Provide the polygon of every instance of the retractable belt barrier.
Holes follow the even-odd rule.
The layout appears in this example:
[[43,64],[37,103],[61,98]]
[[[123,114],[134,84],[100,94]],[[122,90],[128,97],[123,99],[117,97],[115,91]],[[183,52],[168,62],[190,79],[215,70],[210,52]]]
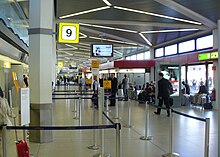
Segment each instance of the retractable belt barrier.
[[53,91],[54,93],[59,92],[83,92],[84,93],[89,92],[93,92],[93,90],[86,90],[82,91],[78,90],[55,90]]
[[94,95],[91,93],[54,93],[51,95]]
[[152,107],[160,108],[165,110],[169,110],[170,114],[171,112],[170,120],[169,141],[169,153],[161,155],[164,157],[179,157],[179,154],[175,153],[173,153],[173,113],[190,118],[204,122],[205,122],[205,134],[204,151],[204,157],[209,157],[209,142],[210,124],[210,118],[202,118],[189,115],[188,115],[184,113],[178,112],[180,111],[176,111],[171,107],[172,108],[160,107],[156,106],[158,105],[147,104],[147,101],[146,104],[146,113],[145,130],[145,135],[139,138],[142,140],[151,140],[152,138],[152,136],[148,136],[149,124],[149,117],[150,113],[149,110],[149,106],[154,106]]
[[[104,129],[116,129],[116,157],[120,157],[120,153],[117,152],[120,152],[120,136],[121,124],[119,123],[114,123],[111,125],[103,125],[85,126],[12,126],[2,125],[1,128],[3,135],[2,141],[3,145],[3,157],[8,157],[8,153],[7,130],[79,130]],[[110,121],[111,123],[114,121]],[[106,116],[105,113],[104,115]],[[109,117],[108,119],[110,120]]]

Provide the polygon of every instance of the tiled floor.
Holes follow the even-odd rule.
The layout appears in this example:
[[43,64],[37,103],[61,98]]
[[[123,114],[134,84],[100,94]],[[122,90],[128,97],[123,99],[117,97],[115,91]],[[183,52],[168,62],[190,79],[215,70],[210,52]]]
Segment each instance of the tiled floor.
[[[166,111],[162,111],[160,116],[153,114],[155,108],[150,106],[149,135],[153,135],[153,139],[149,141],[143,141],[139,139],[144,134],[145,124],[145,104],[140,104],[132,99],[128,101],[118,101],[120,120],[114,120],[115,122],[119,122],[123,125],[128,124],[128,103],[131,103],[131,123],[134,127],[129,129],[122,127],[121,134],[121,157],[159,157],[165,154],[169,151],[169,119],[166,115]],[[99,152],[101,150],[91,150],[86,147],[93,145],[93,130],[81,130],[79,131],[54,131],[54,141],[50,143],[45,143],[41,144],[35,143],[30,143],[31,153],[36,157],[90,157]],[[204,157],[204,133],[205,127],[204,123],[199,121],[174,114],[174,128],[173,151],[180,154],[181,157]],[[54,103],[54,117],[54,125],[72,126],[83,125],[93,125],[93,111],[90,100],[83,100],[82,107],[81,121],[73,119],[74,115],[73,111],[74,107],[74,100],[56,100]],[[211,119],[210,134],[210,150],[209,157],[217,157],[218,143],[217,127],[218,115],[217,111],[211,110],[204,111],[200,108],[192,107],[180,107],[175,110],[191,115],[201,117],[206,117]],[[105,139],[104,145],[105,147],[104,152],[114,157],[116,156],[116,135],[114,129],[104,130]],[[10,145],[9,153],[9,157],[15,157],[15,147]],[[115,107],[110,107],[111,111],[109,114],[110,119],[115,116]],[[106,124],[110,124],[105,118],[104,123]],[[11,132],[10,138],[14,134]]]

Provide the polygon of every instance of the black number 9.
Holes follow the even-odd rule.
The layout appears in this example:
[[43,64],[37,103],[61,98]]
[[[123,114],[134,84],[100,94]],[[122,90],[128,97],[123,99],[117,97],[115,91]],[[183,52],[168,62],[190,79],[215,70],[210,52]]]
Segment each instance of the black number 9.
[[72,30],[71,29],[67,29],[66,32],[66,36],[69,37],[72,35]]

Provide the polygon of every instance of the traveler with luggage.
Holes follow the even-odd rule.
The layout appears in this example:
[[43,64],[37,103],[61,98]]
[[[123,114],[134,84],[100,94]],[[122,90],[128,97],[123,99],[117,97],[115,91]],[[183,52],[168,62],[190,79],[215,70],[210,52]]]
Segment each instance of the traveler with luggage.
[[[163,103],[164,103],[167,109],[167,114],[168,118],[170,115],[169,108],[170,110],[170,106],[169,102],[170,98],[171,82],[170,84],[169,80],[166,79],[162,76],[164,76],[163,73],[159,73],[158,89],[158,96],[159,102],[158,107],[162,107]],[[162,108],[158,108],[156,112],[154,112],[155,114],[160,115],[161,109]]]

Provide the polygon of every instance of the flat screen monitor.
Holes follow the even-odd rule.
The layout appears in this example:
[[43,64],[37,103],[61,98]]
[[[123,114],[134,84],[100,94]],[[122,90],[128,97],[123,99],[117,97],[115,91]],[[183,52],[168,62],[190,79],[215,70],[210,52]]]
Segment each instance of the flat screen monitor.
[[112,44],[100,43],[98,44],[91,44],[91,56],[94,57],[113,57],[113,46]]

